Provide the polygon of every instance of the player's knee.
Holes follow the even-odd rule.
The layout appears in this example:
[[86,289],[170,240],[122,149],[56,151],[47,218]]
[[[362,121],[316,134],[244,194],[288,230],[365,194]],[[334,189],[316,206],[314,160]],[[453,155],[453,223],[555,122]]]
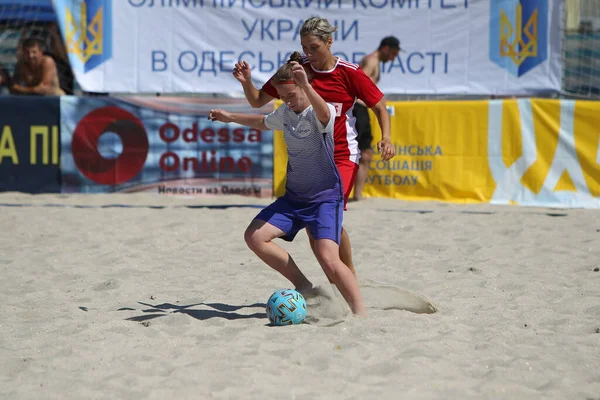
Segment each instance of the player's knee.
[[336,275],[337,268],[339,267],[340,262],[339,251],[332,251],[328,249],[317,249],[317,255],[320,264],[322,268],[327,275],[328,276],[332,277]]
[[244,239],[248,247],[252,250],[254,250],[260,246],[264,241],[261,237],[260,233],[259,232],[256,228],[251,225],[245,230],[244,235]]

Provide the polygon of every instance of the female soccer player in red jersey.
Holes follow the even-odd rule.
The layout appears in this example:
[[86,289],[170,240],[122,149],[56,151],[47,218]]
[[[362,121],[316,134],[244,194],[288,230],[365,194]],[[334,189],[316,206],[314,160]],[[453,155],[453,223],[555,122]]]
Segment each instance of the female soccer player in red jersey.
[[[353,109],[356,100],[360,99],[375,113],[381,129],[382,139],[376,144],[383,160],[388,160],[395,156],[395,148],[390,139],[390,117],[387,111],[383,94],[358,65],[343,60],[333,55],[331,48],[333,41],[332,33],[336,31],[336,27],[331,26],[326,19],[314,17],[303,22],[300,32],[302,49],[306,57],[303,61],[303,65],[312,78],[311,84],[317,93],[327,102],[335,106],[336,114],[334,125],[334,159],[344,185],[344,210],[354,184],[359,166],[360,152],[356,138],[357,134],[354,124]],[[259,91],[251,81],[251,71],[247,62],[239,60],[233,71],[233,76],[241,83],[247,99],[252,107],[259,108],[278,96],[277,91],[269,80]],[[345,229],[342,229],[340,248],[340,259],[356,274],[353,264],[351,247],[349,237]]]

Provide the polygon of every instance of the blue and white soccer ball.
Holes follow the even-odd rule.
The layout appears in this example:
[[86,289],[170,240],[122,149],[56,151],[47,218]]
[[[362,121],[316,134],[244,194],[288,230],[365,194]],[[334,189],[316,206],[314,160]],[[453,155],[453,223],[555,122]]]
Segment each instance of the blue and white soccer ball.
[[305,320],[307,309],[306,302],[303,296],[295,290],[291,289],[280,289],[273,293],[267,301],[266,309],[266,313],[271,323],[276,326],[301,324]]

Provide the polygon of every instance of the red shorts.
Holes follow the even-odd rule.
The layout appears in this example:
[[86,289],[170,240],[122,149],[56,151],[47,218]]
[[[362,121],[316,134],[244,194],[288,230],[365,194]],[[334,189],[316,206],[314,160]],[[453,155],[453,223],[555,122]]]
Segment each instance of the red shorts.
[[350,160],[340,160],[335,162],[336,163],[342,182],[344,190],[344,210],[347,210],[347,203],[351,192],[355,183],[356,177],[359,167],[359,165]]

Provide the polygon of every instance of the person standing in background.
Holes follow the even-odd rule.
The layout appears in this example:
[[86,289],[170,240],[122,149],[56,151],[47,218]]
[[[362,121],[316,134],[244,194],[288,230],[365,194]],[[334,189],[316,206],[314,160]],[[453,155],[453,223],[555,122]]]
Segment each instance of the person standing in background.
[[[353,109],[353,114],[356,120],[355,125],[358,134],[357,139],[359,149],[361,153],[354,191],[353,200],[358,201],[363,200],[363,191],[373,153],[371,147],[373,138],[371,130],[370,116],[368,109],[362,100],[358,99]],[[377,85],[380,79],[381,65],[396,58],[400,51],[400,42],[395,36],[389,36],[382,39],[378,49],[364,57],[359,64],[361,68],[370,79]]]

